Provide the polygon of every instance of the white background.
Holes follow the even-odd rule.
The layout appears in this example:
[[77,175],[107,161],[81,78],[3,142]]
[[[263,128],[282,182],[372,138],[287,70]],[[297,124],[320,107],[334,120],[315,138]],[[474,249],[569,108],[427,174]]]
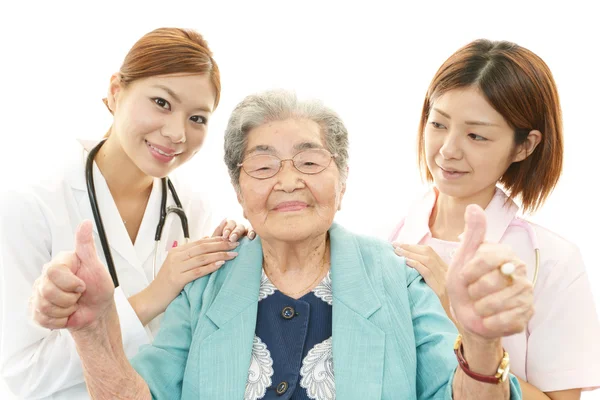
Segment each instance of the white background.
[[[341,114],[350,130],[351,154],[348,190],[338,220],[352,230],[386,237],[408,205],[425,192],[416,169],[415,134],[425,90],[439,65],[459,47],[476,38],[503,39],[517,42],[539,54],[552,69],[559,88],[564,112],[566,155],[563,178],[543,209],[531,218],[579,245],[586,262],[598,305],[600,309],[600,272],[594,251],[598,244],[594,230],[600,221],[593,196],[598,174],[598,122],[600,83],[598,78],[600,26],[588,3],[575,1],[561,2],[559,6],[546,1],[430,1],[402,6],[399,2],[256,1],[242,2],[182,2],[167,0],[160,2],[141,1],[61,2],[4,2],[0,9],[1,71],[2,93],[0,97],[1,144],[0,168],[3,187],[36,177],[36,172],[60,162],[62,147],[76,138],[101,138],[110,126],[110,115],[102,103],[111,74],[117,71],[129,47],[143,34],[160,26],[177,26],[198,29],[208,41],[221,68],[223,85],[222,102],[210,123],[210,135],[198,156],[182,169],[194,185],[212,195],[217,216],[241,217],[222,159],[222,135],[229,112],[248,93],[273,87],[293,88],[302,96],[319,97]],[[4,387],[0,381],[0,399],[11,398]],[[600,399],[600,391],[585,395],[583,399]]]

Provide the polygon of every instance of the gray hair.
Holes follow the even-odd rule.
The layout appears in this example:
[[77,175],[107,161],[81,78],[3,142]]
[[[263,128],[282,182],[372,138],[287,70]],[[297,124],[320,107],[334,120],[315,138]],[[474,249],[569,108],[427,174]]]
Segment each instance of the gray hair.
[[340,117],[331,109],[316,100],[299,101],[294,92],[282,90],[272,90],[248,96],[240,102],[232,112],[225,132],[224,145],[224,158],[233,186],[239,193],[240,164],[243,160],[247,145],[247,135],[251,130],[269,122],[296,118],[314,121],[320,126],[324,137],[326,148],[333,154],[337,154],[335,160],[343,183],[347,176],[348,150],[348,135],[346,127]]

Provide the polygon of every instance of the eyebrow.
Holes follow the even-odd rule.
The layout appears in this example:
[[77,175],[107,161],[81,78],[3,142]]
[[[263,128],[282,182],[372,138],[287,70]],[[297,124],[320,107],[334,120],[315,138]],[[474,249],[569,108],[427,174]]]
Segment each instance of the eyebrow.
[[[181,103],[182,103],[181,99],[180,98],[177,94],[168,87],[160,84],[157,84],[153,87],[161,89],[168,93],[176,102]],[[207,106],[199,106],[201,107],[197,107],[197,109],[207,112],[212,112],[211,108]]]
[[[261,152],[273,154],[277,154],[277,150],[273,147],[268,145],[258,145],[246,151],[246,155],[251,154],[257,152]],[[318,149],[325,148],[321,144],[313,142],[303,142],[293,146],[293,150],[300,151],[311,149]]]
[[[497,127],[500,125],[492,123],[481,121],[473,121],[469,120],[464,122],[466,125],[483,126],[492,126]],[[451,120],[451,118],[449,114],[437,108],[433,108],[433,110],[445,117]]]

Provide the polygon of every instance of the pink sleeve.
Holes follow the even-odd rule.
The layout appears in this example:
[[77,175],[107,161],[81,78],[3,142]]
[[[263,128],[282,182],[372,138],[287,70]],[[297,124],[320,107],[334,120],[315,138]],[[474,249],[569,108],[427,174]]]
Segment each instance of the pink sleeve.
[[540,288],[536,288],[535,314],[530,322],[527,355],[527,378],[529,382],[544,392],[576,388],[591,389],[600,387],[600,322],[595,306],[590,284],[580,252],[576,246],[556,250],[562,253],[554,266],[548,265],[552,269],[544,280],[539,282]]
[[390,235],[388,239],[389,242],[393,242],[393,241],[397,240],[399,234],[401,230],[404,225],[406,218],[402,218],[402,219],[399,223],[394,229]]

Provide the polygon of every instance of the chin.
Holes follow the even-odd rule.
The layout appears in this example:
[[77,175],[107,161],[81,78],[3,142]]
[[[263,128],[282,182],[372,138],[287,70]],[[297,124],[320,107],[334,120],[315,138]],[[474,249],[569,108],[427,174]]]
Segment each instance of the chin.
[[273,221],[270,229],[269,236],[277,240],[288,242],[299,242],[316,236],[321,233],[317,224],[311,223],[309,219],[304,218],[304,220],[290,221]]

